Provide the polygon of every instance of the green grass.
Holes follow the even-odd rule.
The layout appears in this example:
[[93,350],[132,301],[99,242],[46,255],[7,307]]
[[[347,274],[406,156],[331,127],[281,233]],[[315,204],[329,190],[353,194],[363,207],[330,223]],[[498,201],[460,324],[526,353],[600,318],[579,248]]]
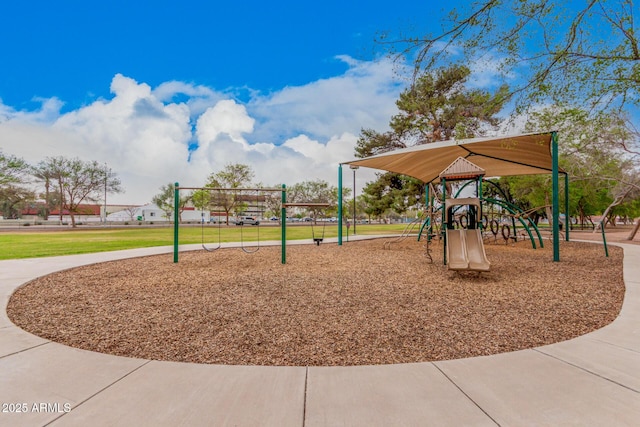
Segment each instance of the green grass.
[[[0,232],[0,260],[42,257],[99,252],[159,246],[173,246],[173,227],[153,228],[130,226],[125,228],[90,229],[38,231],[33,230],[17,232],[12,231]],[[220,242],[238,242],[242,238],[246,241],[252,241],[259,240],[281,240],[281,230],[279,226],[269,225],[259,227],[247,226],[243,227],[241,237],[241,227],[229,226],[220,228]],[[368,225],[357,225],[357,233],[365,235],[380,234],[397,234],[403,231],[406,224],[380,225],[376,224]],[[179,230],[179,244],[200,244],[202,240],[202,230],[200,226],[181,226]],[[312,229],[310,225],[287,225],[287,240],[312,239]],[[210,247],[218,244],[218,227],[214,225],[206,225],[204,232],[204,240]],[[324,230],[324,238],[337,237],[337,226],[327,224]],[[321,236],[323,232],[323,225],[316,225],[314,229],[316,236]],[[343,228],[343,237],[346,241],[346,228]]]

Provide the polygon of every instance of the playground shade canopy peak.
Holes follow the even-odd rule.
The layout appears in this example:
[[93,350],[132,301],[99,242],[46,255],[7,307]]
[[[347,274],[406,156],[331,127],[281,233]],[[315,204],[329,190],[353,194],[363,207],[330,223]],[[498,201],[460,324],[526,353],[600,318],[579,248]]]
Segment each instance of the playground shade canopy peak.
[[414,177],[426,183],[439,179],[439,175],[459,157],[468,159],[484,171],[487,177],[522,175],[545,174],[552,172],[552,155],[551,150],[552,132],[504,136],[442,141],[413,146],[343,163],[352,166],[358,166],[384,170]]

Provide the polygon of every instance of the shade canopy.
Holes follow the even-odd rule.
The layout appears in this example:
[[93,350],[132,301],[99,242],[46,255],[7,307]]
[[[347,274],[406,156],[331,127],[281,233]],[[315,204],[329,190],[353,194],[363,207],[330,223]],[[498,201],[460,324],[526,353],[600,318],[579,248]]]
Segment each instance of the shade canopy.
[[415,146],[343,163],[352,166],[359,166],[389,171],[417,178],[426,183],[431,182],[439,178],[440,174],[459,157],[465,158],[484,170],[487,177],[522,175],[545,174],[552,172],[552,155],[551,150],[552,132],[545,133],[525,134],[509,136],[479,138],[443,141]]

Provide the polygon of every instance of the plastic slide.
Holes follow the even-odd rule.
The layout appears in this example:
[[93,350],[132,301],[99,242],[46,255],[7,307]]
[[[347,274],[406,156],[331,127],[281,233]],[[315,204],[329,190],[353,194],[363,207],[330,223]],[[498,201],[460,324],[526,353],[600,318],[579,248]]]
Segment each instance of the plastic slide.
[[464,230],[460,230],[446,229],[446,236],[447,260],[448,269],[453,270],[467,270],[469,267],[469,261],[467,255],[465,240]]
[[487,259],[481,233],[479,229],[473,229],[463,230],[446,230],[447,264],[449,270],[490,271],[490,263]]
[[468,269],[475,271],[490,271],[490,263],[487,258],[482,238],[481,229],[469,229],[465,231],[466,250],[469,263]]

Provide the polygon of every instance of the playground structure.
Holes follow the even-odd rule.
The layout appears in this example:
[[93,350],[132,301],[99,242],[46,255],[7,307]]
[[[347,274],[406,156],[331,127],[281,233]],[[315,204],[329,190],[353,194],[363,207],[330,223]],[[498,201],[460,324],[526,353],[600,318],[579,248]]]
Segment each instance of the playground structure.
[[[468,160],[459,157],[438,175],[441,179],[443,200],[442,221],[444,232],[444,262],[450,270],[461,271],[465,270],[482,272],[490,270],[490,263],[487,259],[482,237],[482,205],[480,201],[482,188],[481,184],[485,171]],[[475,180],[477,197],[473,198],[446,198],[446,186],[447,180],[451,181],[469,179]],[[453,229],[453,215],[455,206],[466,206],[467,215],[461,218],[468,218],[463,229]]]
[[[286,185],[284,184],[279,188],[225,188],[203,187],[181,187],[177,181],[174,188],[174,233],[173,262],[178,264],[179,258],[179,234],[180,190],[201,190],[220,193],[229,192],[236,194],[244,192],[256,192],[256,200],[260,192],[281,192],[281,216],[280,220],[281,236],[281,263],[286,265],[286,238],[287,208],[292,207],[301,207],[324,208],[332,206],[328,203],[288,203],[286,196]],[[255,245],[251,245],[245,244],[243,226],[241,226],[241,249],[246,253],[256,253],[260,248],[259,221],[256,225],[257,233],[257,240]],[[221,225],[221,221],[217,221],[218,239],[217,246],[209,247],[205,244],[204,231],[204,221],[201,221],[201,245],[204,250],[208,252],[213,252],[222,247],[220,233]],[[316,235],[312,225],[312,241],[318,246],[324,241],[324,230],[325,224],[323,223],[321,234]]]
[[[342,190],[342,165],[373,168],[401,174],[416,178],[428,185],[438,180],[441,173],[450,167],[458,159],[468,160],[488,177],[545,174],[552,174],[552,190],[551,217],[553,252],[553,262],[560,261],[560,205],[559,194],[560,188],[559,175],[564,174],[564,186],[565,240],[569,241],[569,196],[569,182],[568,175],[558,167],[558,136],[556,131],[551,132],[443,141],[409,147],[343,163],[338,166],[338,188]],[[506,240],[511,239],[511,229],[516,239],[516,221],[522,226],[535,249],[534,232],[539,245],[544,245],[538,229],[525,212],[503,200],[483,198],[481,191],[482,179],[473,179],[480,187],[477,193],[481,202],[493,204],[510,215],[511,226],[507,228],[501,223],[493,223],[496,238],[499,226]],[[342,194],[339,194],[338,215],[338,244],[342,245]],[[478,229],[483,230],[491,227],[490,220],[481,215],[475,219],[479,224]],[[420,236],[425,229],[429,230],[429,241],[436,224],[432,218],[420,228]],[[427,186],[427,204],[433,206],[433,199],[430,195]],[[443,213],[442,225],[448,222]],[[444,199],[441,204],[446,205]]]
[[[468,205],[455,205],[449,215],[445,214],[446,199],[441,201],[441,219],[440,230],[436,235],[435,203],[427,187],[428,218],[422,222],[418,239],[427,231],[427,244],[437,235],[444,240],[445,264],[446,260],[447,242],[455,235],[467,251],[482,253],[482,247],[476,244],[476,235],[480,233],[479,243],[483,244],[483,239],[490,230],[496,242],[499,232],[506,242],[519,239],[517,223],[534,248],[545,245],[537,227],[526,212],[499,198],[483,198],[481,190],[484,176],[502,176],[544,174],[552,173],[552,184],[551,225],[554,261],[559,261],[560,220],[559,175],[564,174],[565,201],[564,206],[565,240],[569,241],[569,229],[568,202],[569,180],[567,174],[558,167],[558,138],[556,132],[443,141],[406,148],[340,164],[338,176],[338,246],[343,244],[342,168],[343,164],[381,169],[414,177],[430,185],[440,177],[446,190],[447,176],[439,177],[443,172],[452,168],[455,163],[467,163],[483,173],[475,175],[476,191],[479,202]],[[282,231],[283,263],[286,263],[286,207],[295,205],[286,203],[286,186],[281,189],[259,189],[263,191],[282,191]],[[455,230],[459,228],[475,230],[473,234],[465,232],[464,240],[458,233],[452,233],[447,237],[448,230]],[[418,221],[410,225],[401,238],[406,238],[418,225]],[[492,204],[491,217],[482,213],[483,205]],[[313,243],[319,245],[324,239],[324,232],[318,238],[313,230]],[[510,225],[496,218],[496,211],[500,216],[508,215]],[[470,207],[479,211],[472,220],[469,215]],[[177,263],[177,224],[174,257]],[[458,198],[463,186],[453,198]],[[460,175],[459,180],[469,178]]]
[[[436,237],[444,241],[443,257],[444,263],[450,270],[489,271],[490,263],[486,258],[484,243],[491,234],[495,242],[500,234],[506,243],[518,241],[518,229],[524,234],[522,238],[528,237],[534,249],[538,246],[543,247],[544,243],[538,227],[531,219],[529,213],[540,208],[525,211],[514,205],[507,202],[505,198],[485,197],[482,193],[483,183],[495,186],[496,192],[501,193],[500,189],[493,181],[483,181],[484,170],[460,156],[439,175],[441,182],[441,197],[437,198],[435,188],[431,182],[426,187],[426,202],[427,208],[421,216],[409,223],[401,235],[395,239],[385,242],[384,247],[388,249],[394,243],[402,241],[411,235],[418,224],[421,224],[417,237],[418,241],[426,234],[426,254],[432,262],[430,243]],[[469,180],[458,188],[453,197],[447,197],[447,183]],[[476,197],[463,197],[462,193],[474,184]],[[436,219],[439,212],[440,220]]]

